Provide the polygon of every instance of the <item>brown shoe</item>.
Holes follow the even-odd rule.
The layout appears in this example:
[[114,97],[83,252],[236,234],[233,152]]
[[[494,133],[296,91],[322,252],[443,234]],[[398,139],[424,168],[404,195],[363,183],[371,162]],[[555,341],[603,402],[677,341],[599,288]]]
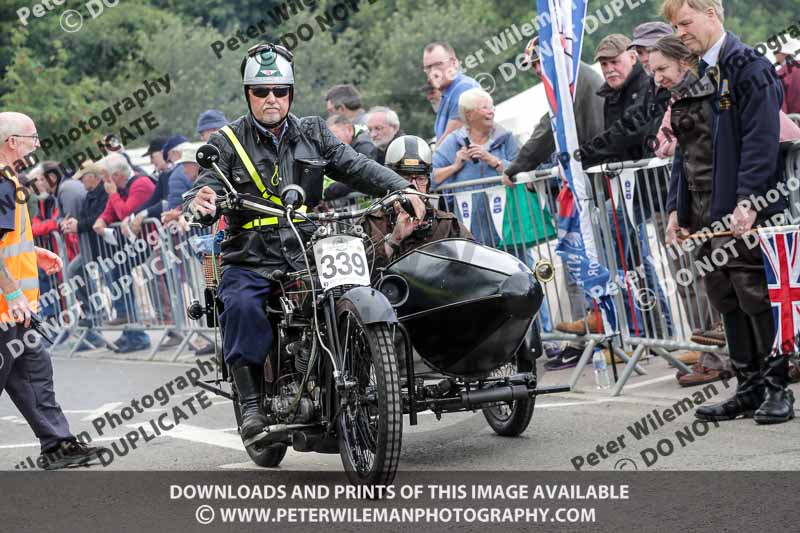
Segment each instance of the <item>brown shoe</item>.
[[694,330],[690,340],[698,344],[717,346],[726,346],[726,339],[724,331],[721,327],[717,327],[710,330]]
[[129,321],[127,317],[117,317],[107,322],[107,325],[111,326],[115,326],[124,325],[129,323]]
[[601,316],[598,312],[590,311],[586,319],[577,320],[573,322],[561,322],[556,324],[556,330],[567,333],[570,333],[578,335],[583,335],[587,333],[603,333],[603,325]]
[[678,377],[678,383],[683,387],[689,387],[701,385],[719,381],[728,377],[728,373],[722,371],[706,368],[698,364],[692,367],[693,372],[690,374],[685,374]]
[[602,316],[600,312],[591,311],[588,315],[586,319],[590,333],[594,333],[601,334],[604,332],[604,328]]
[[585,319],[581,319],[571,322],[560,322],[556,324],[555,329],[562,332],[575,334],[580,335],[584,334],[586,330],[585,325]]
[[698,363],[701,355],[701,351],[686,351],[676,357],[676,359],[682,362],[687,365],[692,366]]

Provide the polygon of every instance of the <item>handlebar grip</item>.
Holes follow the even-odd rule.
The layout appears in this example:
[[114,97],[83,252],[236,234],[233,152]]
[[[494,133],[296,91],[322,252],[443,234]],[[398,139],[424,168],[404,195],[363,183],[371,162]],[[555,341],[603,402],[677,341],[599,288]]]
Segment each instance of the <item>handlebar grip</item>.
[[399,200],[402,207],[412,218],[416,218],[417,215],[411,202],[406,196],[401,196]]

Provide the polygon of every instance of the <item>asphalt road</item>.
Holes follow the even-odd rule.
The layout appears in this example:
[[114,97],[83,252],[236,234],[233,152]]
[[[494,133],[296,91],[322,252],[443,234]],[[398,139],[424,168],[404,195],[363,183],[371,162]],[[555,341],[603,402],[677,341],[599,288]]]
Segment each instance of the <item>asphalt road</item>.
[[[699,470],[797,470],[800,466],[800,421],[774,426],[758,426],[750,419],[712,425],[696,424],[690,410],[677,406],[726,397],[732,390],[717,382],[715,389],[680,389],[665,362],[657,358],[643,364],[648,375],[632,377],[621,398],[594,389],[590,368],[584,372],[577,392],[539,396],[530,427],[520,438],[496,437],[479,412],[446,415],[438,422],[431,413],[422,413],[418,427],[405,425],[400,470],[573,470],[577,464],[585,471],[618,469]],[[116,470],[171,470],[216,471],[223,469],[260,469],[249,461],[236,432],[231,402],[223,398],[201,395],[195,387],[182,388],[177,378],[196,366],[189,359],[184,363],[143,362],[110,359],[108,353],[98,352],[87,357],[53,358],[57,396],[76,434],[86,430],[96,444],[120,447],[120,437],[143,426],[147,436],[154,436],[150,420],[179,419],[180,424],[145,443],[141,438],[136,448],[123,455],[120,451],[105,468]],[[34,461],[39,454],[38,442],[7,396],[0,397],[0,470],[24,468],[29,455]],[[99,429],[91,422],[106,411],[118,412],[170,382],[173,386],[166,405],[155,404],[139,413],[129,410],[134,416],[112,429],[110,419]],[[340,456],[295,452],[290,449],[279,469],[342,471]],[[567,383],[572,369],[544,374],[542,384]]]

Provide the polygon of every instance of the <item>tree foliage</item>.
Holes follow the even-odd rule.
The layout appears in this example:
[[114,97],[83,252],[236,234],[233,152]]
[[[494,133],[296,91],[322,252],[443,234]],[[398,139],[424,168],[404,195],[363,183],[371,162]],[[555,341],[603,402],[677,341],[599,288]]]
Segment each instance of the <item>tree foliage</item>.
[[[513,66],[528,40],[517,33],[536,16],[535,3],[506,0],[353,0],[212,0],[122,0],[93,19],[86,14],[86,0],[68,0],[40,18],[30,18],[26,27],[17,17],[17,10],[31,3],[0,0],[0,4],[18,4],[0,9],[0,103],[4,109],[20,110],[34,116],[42,136],[67,132],[80,119],[96,113],[130,95],[145,81],[169,74],[172,86],[170,94],[153,96],[146,106],[160,122],[155,133],[181,133],[193,138],[197,114],[208,108],[219,108],[232,120],[246,111],[238,65],[248,48],[259,41],[283,41],[295,52],[296,96],[292,111],[299,115],[325,114],[324,94],[333,84],[354,83],[362,93],[367,107],[386,104],[397,110],[405,131],[425,136],[432,135],[433,114],[420,89],[426,83],[421,67],[423,46],[433,40],[447,40],[454,46],[468,75],[490,74],[495,80],[493,94],[496,104],[536,83],[532,75]],[[795,0],[778,0],[756,4],[743,0],[725,0],[726,27],[751,44],[764,41],[797,21]],[[610,33],[631,33],[635,24],[658,19],[659,2],[629,2],[617,15],[608,10],[608,2],[589,2],[588,15],[610,21],[585,34],[583,58],[590,61],[599,39]],[[85,15],[82,30],[70,34],[61,28],[61,13],[66,9],[77,9]],[[121,121],[136,118],[137,111],[128,111]],[[225,50],[214,53],[220,42]]]

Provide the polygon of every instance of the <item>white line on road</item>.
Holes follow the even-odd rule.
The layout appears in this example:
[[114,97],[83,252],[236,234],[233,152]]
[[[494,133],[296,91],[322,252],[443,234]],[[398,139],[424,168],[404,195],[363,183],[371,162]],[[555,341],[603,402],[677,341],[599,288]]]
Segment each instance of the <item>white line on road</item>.
[[185,367],[195,367],[196,363],[184,363],[160,361],[145,361],[114,359],[102,357],[69,357],[57,355],[51,358],[59,363],[66,362],[84,362],[93,364],[100,363],[130,365],[149,365]]
[[[23,443],[7,445],[0,445],[0,449],[11,449],[33,447],[40,447],[40,442],[31,442],[29,443]],[[117,440],[124,437],[122,434],[117,436],[113,436],[97,438],[92,440],[90,444],[98,442],[105,442]]]
[[607,398],[609,399],[604,399],[588,401],[583,401],[571,402],[536,404],[535,409],[547,408],[558,407],[575,406],[580,405],[588,405],[604,403],[615,401],[619,401],[612,398]]
[[670,374],[670,375],[663,376],[630,385],[626,384],[623,390],[630,389],[634,389],[639,388],[653,384],[661,382],[675,379],[674,375]]
[[[238,435],[232,435],[219,430],[215,430],[183,424],[176,426],[168,432],[163,433],[163,435],[179,439],[202,443],[236,450],[240,451],[244,451],[244,447],[240,438]],[[139,427],[136,425],[132,424],[127,426],[133,428]]]
[[[123,402],[109,402],[99,407],[92,411],[80,411],[81,412],[88,412],[88,415],[81,419],[81,421],[91,421],[101,416],[105,413],[111,411],[117,407],[123,404]],[[64,413],[78,413],[79,411],[70,411],[68,410]]]

